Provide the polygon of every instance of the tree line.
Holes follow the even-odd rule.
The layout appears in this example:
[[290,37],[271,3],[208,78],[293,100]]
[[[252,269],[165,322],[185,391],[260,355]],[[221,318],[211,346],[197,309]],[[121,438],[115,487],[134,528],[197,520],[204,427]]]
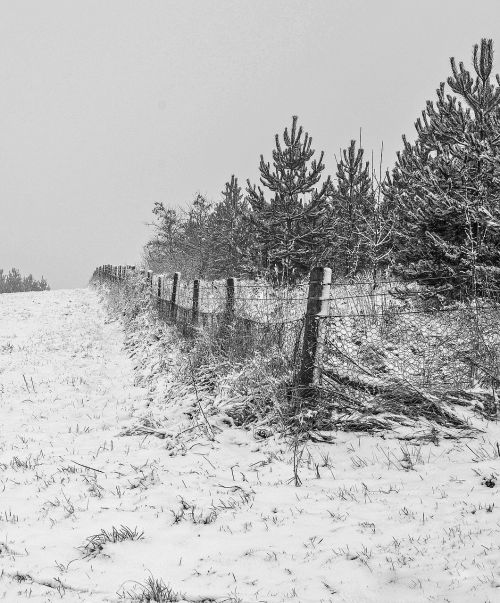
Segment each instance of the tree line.
[[23,277],[18,269],[12,268],[8,273],[4,273],[4,269],[0,269],[0,293],[26,292],[31,291],[40,291],[49,290],[50,288],[44,277],[37,281],[31,274]]
[[391,274],[404,281],[417,281],[433,293],[447,297],[474,297],[500,288],[500,77],[492,77],[493,59],[493,40],[484,39],[472,49],[472,70],[450,58],[451,75],[438,87],[435,100],[429,100],[415,124],[416,138],[412,143],[403,135],[403,146],[392,169],[381,175],[381,159],[378,168],[366,158],[365,150],[353,139],[337,158],[335,176],[325,175],[324,153],[315,154],[311,137],[299,124],[296,115],[281,137],[276,134],[270,161],[261,155],[259,164],[260,180],[258,184],[247,181],[243,188],[234,174],[227,182],[220,198],[214,203],[198,193],[186,210],[170,209],[160,202],[154,204],[154,234],[145,249],[147,261],[152,268],[161,272],[182,271],[186,278],[264,277],[281,284],[293,284],[317,265],[331,266],[337,278],[349,278],[369,272],[375,279],[382,274]]

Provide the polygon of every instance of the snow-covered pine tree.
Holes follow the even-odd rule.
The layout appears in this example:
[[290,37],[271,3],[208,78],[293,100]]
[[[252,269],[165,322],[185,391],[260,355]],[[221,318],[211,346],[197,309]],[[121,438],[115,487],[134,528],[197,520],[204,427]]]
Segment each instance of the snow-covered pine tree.
[[212,254],[210,232],[210,225],[212,210],[212,205],[203,194],[198,193],[189,208],[186,220],[182,223],[183,246],[185,253],[184,276],[187,278],[209,278],[211,274],[212,264]]
[[375,212],[375,198],[370,171],[370,163],[363,160],[364,152],[362,148],[356,149],[356,140],[351,140],[349,148],[341,151],[340,157],[337,162],[337,186],[333,194],[333,200],[332,211],[337,221],[335,252],[335,272],[344,276],[351,276],[370,266],[369,233]]
[[311,147],[312,140],[308,133],[304,133],[302,127],[297,127],[297,116],[293,116],[291,132],[285,129],[282,144],[277,134],[275,138],[275,149],[272,154],[272,166],[261,157],[259,169],[261,174],[260,183],[273,194],[268,201],[265,197],[263,189],[247,182],[247,195],[252,209],[251,217],[260,254],[260,268],[283,283],[292,283],[310,270],[322,256],[327,240],[327,231],[332,227],[327,219],[328,201],[331,185],[329,176],[319,189],[314,188],[319,182],[324,168],[322,151],[318,161],[312,159],[315,152]]
[[212,261],[212,277],[217,279],[232,276],[250,275],[254,272],[250,256],[252,244],[252,235],[249,226],[249,207],[236,178],[233,174],[230,181],[225,183],[225,188],[222,192],[222,199],[215,205],[214,210],[210,218],[210,230]]
[[446,80],[453,94],[445,94],[445,83],[440,84],[435,104],[429,100],[421,118],[416,121],[417,138],[413,145],[403,137],[404,149],[398,155],[396,165],[385,189],[389,203],[395,208],[393,264],[395,272],[405,279],[414,279],[448,298],[481,296],[500,288],[500,77],[492,79],[493,51],[492,40],[483,39],[473,50],[473,73],[451,59],[452,75]]

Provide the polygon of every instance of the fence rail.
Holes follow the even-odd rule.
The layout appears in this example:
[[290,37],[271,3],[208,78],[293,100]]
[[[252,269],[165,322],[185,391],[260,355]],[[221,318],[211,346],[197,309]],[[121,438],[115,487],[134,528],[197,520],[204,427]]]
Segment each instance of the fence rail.
[[134,266],[103,265],[96,269],[93,276],[100,281],[123,283],[134,279],[148,289],[162,319],[175,323],[186,334],[210,332],[230,357],[239,358],[256,353],[270,356],[277,352],[286,358],[298,386],[307,388],[330,384],[336,392],[348,390],[351,396],[375,396],[395,387],[438,395],[451,391],[487,388],[494,393],[500,384],[500,304],[493,298],[436,308],[424,303],[416,287],[403,297],[397,293],[397,281],[380,281],[374,290],[372,282],[332,283],[331,270],[327,268],[313,268],[308,283],[289,289],[229,278],[225,281],[184,281],[179,272],[171,276],[155,275],[152,271],[136,270]]

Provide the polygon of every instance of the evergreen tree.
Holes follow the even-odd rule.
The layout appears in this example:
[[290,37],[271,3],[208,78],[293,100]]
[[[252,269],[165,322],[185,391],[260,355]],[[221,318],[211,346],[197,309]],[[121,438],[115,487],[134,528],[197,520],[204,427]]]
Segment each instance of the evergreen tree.
[[293,116],[291,132],[285,128],[282,145],[277,134],[275,138],[276,147],[272,154],[273,159],[272,167],[261,154],[260,167],[260,183],[271,192],[272,196],[267,200],[261,187],[252,186],[248,180],[247,192],[252,211],[251,217],[255,230],[256,240],[260,253],[259,263],[262,270],[274,275],[279,282],[292,282],[309,271],[319,260],[325,249],[326,231],[331,227],[327,220],[328,202],[331,182],[329,177],[319,189],[314,188],[319,182],[324,168],[322,151],[318,161],[312,159],[315,151],[311,148],[312,140],[308,133],[303,133],[302,127],[297,128],[297,117]]
[[393,245],[394,271],[406,279],[416,279],[433,291],[451,297],[485,295],[491,288],[499,290],[500,284],[500,79],[492,80],[493,50],[492,41],[484,39],[473,50],[473,73],[451,59],[452,75],[446,80],[453,94],[445,94],[445,83],[440,84],[435,104],[429,100],[421,118],[416,121],[417,139],[412,145],[403,136],[404,148],[398,155],[396,165],[385,189],[389,202],[395,210]]
[[211,203],[202,195],[198,192],[187,213],[187,218],[183,224],[183,245],[185,256],[185,275],[189,278],[209,278],[211,271],[212,252],[211,245],[210,230],[212,207]]
[[377,280],[383,271],[387,269],[389,265],[392,248],[392,230],[393,226],[391,212],[391,207],[383,193],[383,184],[381,173],[378,179],[373,176],[374,185],[372,190],[373,206],[372,212],[363,218],[360,234],[366,254],[364,258],[365,269],[370,270],[374,288],[376,286]]
[[24,286],[23,279],[19,270],[13,267],[9,272],[6,279],[6,288],[8,292],[21,292],[25,291]]
[[332,211],[334,212],[337,224],[336,232],[337,236],[334,246],[335,252],[335,272],[340,273],[344,276],[356,274],[370,265],[370,233],[372,226],[372,221],[375,216],[375,198],[370,171],[369,162],[363,162],[364,150],[360,148],[356,149],[356,142],[351,140],[349,148],[343,150],[337,164],[337,186],[333,194],[333,202]]
[[252,234],[249,221],[249,209],[247,200],[243,196],[242,189],[238,184],[238,180],[233,174],[230,181],[225,183],[225,188],[222,192],[222,200],[216,204],[210,219],[210,234],[212,258],[212,278],[222,278],[230,276],[239,276],[252,274],[253,269],[250,257],[252,242]]

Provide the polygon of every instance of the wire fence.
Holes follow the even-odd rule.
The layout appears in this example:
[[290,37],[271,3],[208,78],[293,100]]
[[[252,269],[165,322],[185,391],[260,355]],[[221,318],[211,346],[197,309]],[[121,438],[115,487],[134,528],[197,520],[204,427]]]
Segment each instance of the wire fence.
[[496,307],[478,309],[470,308],[459,308],[442,311],[405,311],[397,308],[376,314],[361,315],[331,316],[325,320],[326,339],[325,343],[324,364],[330,375],[335,373],[339,378],[346,378],[359,384],[398,380],[406,384],[436,393],[452,389],[466,389],[476,386],[495,385],[500,382],[499,363],[500,339],[500,309]]
[[290,290],[284,289],[274,289],[265,283],[244,282],[229,278],[230,284],[226,281],[183,281],[178,277],[151,276],[152,290],[156,292],[159,316],[165,320],[174,322],[185,336],[206,336],[216,343],[220,349],[232,358],[239,359],[258,353],[265,354],[279,354],[292,367],[297,366],[300,355],[304,317],[304,310],[307,303],[307,286],[297,288],[292,294],[299,297],[292,298]]
[[439,395],[458,390],[487,389],[495,394],[500,381],[500,304],[494,294],[486,298],[438,305],[426,299],[417,283],[406,284],[402,293],[402,283],[396,280],[373,281],[331,282],[331,270],[321,268],[313,269],[309,282],[292,287],[274,287],[264,281],[183,281],[179,274],[168,276],[136,271],[130,268],[105,266],[95,270],[94,278],[119,282],[135,276],[148,287],[161,318],[177,325],[186,336],[208,336],[219,343],[221,350],[230,358],[240,358],[255,354],[271,356],[278,354],[286,360],[297,384],[303,387],[320,386],[358,399],[382,395],[395,389]]

